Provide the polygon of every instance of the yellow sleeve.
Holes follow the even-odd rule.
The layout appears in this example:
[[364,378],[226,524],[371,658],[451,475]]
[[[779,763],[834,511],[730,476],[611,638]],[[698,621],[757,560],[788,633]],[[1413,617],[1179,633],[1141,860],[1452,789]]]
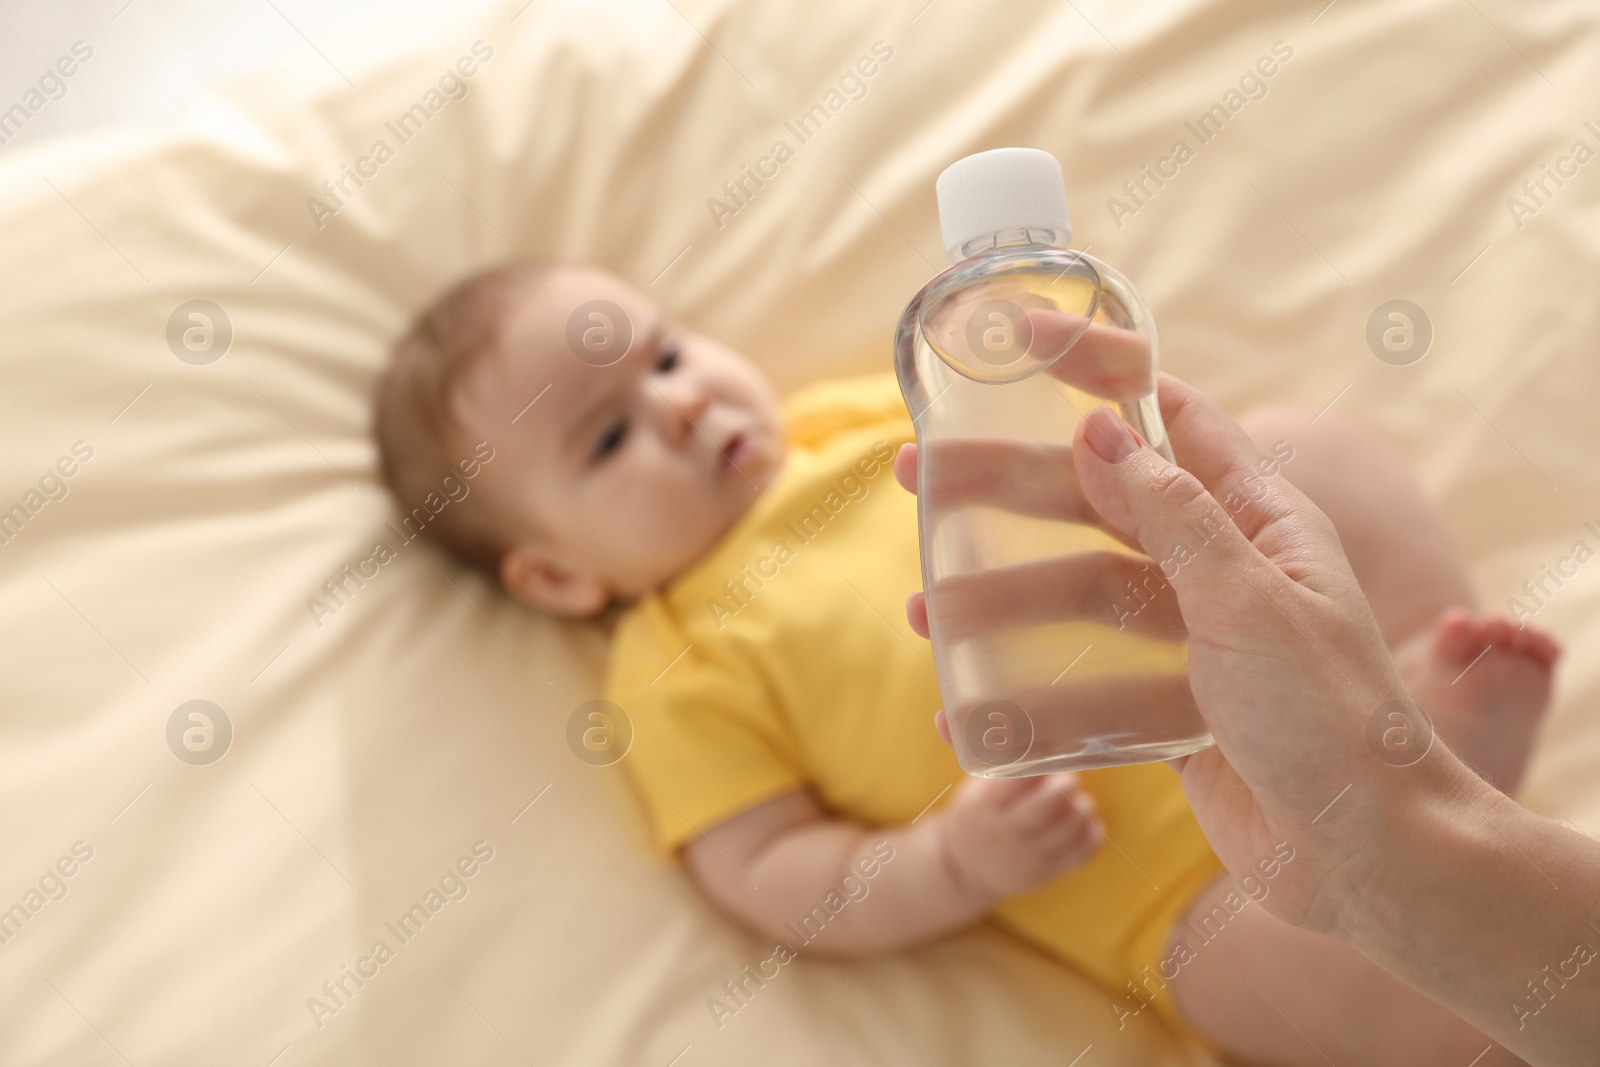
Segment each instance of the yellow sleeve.
[[803,388],[784,401],[783,412],[787,435],[791,442],[803,446],[815,446],[850,430],[868,426],[903,424],[909,433],[910,418],[895,375],[881,373],[850,378],[822,381]]
[[731,817],[780,794],[804,787],[807,781],[792,738],[751,654],[730,641],[717,642],[714,648],[690,643],[680,659],[652,680],[650,671],[670,662],[677,651],[664,651],[676,638],[662,634],[661,619],[630,619],[618,632],[613,643],[608,699],[623,709],[633,727],[633,743],[622,761],[649,813],[658,842],[669,852]]

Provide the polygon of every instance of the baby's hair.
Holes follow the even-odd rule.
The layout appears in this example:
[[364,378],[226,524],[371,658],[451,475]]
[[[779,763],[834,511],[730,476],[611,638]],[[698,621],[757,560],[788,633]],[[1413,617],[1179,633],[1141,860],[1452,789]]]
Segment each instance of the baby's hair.
[[[381,477],[403,513],[410,514],[431,495],[439,497],[446,476],[462,482],[461,461],[473,459],[476,442],[467,440],[467,430],[454,415],[453,400],[464,377],[498,344],[507,313],[515,297],[531,285],[544,283],[545,273],[531,264],[517,263],[484,270],[457,283],[418,316],[407,333],[394,343],[391,363],[376,386],[374,430],[379,452]],[[511,546],[504,519],[480,490],[442,507],[429,524],[441,545],[498,580],[501,560]]]

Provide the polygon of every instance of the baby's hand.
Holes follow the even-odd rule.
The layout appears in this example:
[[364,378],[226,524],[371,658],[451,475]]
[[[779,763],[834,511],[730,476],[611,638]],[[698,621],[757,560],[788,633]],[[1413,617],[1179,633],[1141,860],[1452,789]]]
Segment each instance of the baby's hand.
[[1103,835],[1092,796],[1078,784],[1076,775],[1069,772],[1035,777],[1007,779],[970,778],[959,785],[949,806],[940,813],[936,824],[947,863],[963,889],[992,903],[1036,887],[1083,862],[1096,850]]

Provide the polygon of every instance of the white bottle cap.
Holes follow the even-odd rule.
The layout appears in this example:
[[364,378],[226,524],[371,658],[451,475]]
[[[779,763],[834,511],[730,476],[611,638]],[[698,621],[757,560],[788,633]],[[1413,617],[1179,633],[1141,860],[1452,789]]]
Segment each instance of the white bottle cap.
[[964,157],[944,170],[935,183],[943,243],[948,261],[953,264],[962,259],[961,248],[966,242],[1004,230],[1025,227],[1054,229],[1053,245],[1068,247],[1072,234],[1061,168],[1055,157],[1046,151],[1026,148],[1000,148]]

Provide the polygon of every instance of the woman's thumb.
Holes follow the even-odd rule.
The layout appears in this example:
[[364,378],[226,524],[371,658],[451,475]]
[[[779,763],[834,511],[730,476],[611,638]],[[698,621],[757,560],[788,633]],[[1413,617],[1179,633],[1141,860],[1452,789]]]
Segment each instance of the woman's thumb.
[[1160,567],[1163,577],[1180,590],[1200,584],[1236,582],[1260,556],[1200,479],[1150,448],[1111,408],[1101,405],[1083,419],[1075,437],[1072,454],[1084,497],[1109,525],[1130,536]]

